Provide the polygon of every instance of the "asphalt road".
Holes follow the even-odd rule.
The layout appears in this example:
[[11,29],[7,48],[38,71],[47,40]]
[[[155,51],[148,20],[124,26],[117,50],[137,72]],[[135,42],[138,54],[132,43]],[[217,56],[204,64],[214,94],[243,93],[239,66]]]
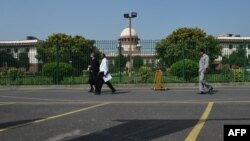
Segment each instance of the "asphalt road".
[[223,126],[226,124],[250,124],[250,88],[246,87],[230,87],[224,88],[216,88],[213,95],[206,94],[202,95],[196,94],[198,90],[193,88],[177,89],[171,89],[167,91],[154,91],[149,88],[133,89],[118,89],[117,94],[112,94],[108,89],[104,89],[102,95],[95,95],[88,93],[86,89],[10,89],[0,90],[0,140],[3,141],[144,141],[148,140],[161,141],[181,141],[185,140],[212,141],[223,141]]

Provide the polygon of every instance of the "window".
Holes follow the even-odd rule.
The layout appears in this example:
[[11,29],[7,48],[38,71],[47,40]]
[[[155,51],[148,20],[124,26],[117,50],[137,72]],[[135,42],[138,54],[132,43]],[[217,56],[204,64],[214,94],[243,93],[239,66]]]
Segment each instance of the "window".
[[17,53],[18,53],[18,49],[14,49],[14,52]]
[[232,49],[233,47],[233,45],[231,44],[229,44],[229,49]]
[[248,49],[250,49],[250,43],[248,46]]

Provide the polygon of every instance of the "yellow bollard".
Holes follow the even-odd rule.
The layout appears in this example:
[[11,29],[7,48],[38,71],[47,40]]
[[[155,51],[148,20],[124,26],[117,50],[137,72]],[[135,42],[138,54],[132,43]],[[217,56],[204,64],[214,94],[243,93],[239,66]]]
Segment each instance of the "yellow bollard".
[[162,80],[163,79],[162,76],[162,71],[161,70],[157,70],[155,73],[154,88],[155,92],[157,90],[165,90],[168,88],[163,87]]

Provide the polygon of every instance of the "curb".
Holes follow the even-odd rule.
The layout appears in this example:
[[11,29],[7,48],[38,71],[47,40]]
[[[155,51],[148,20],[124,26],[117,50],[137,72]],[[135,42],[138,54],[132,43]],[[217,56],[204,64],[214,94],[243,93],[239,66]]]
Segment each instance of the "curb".
[[[17,89],[15,90],[22,89],[89,89],[89,85],[87,84],[83,84],[81,85],[12,85],[0,86],[0,90],[7,89]],[[122,89],[153,89],[154,85],[155,84],[113,84],[115,88]],[[181,89],[194,88],[198,88],[198,83],[166,83],[168,84],[163,84],[166,88],[170,89],[174,88]],[[250,82],[241,82],[237,83],[210,83],[214,86],[213,87],[219,88],[217,87],[250,87]],[[106,85],[104,85],[104,88],[106,88]]]

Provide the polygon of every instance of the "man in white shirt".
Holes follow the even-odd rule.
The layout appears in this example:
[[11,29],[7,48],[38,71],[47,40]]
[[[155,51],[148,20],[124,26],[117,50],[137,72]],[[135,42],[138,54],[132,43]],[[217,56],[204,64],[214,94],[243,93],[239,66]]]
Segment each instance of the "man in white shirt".
[[[104,82],[103,77],[107,76],[108,74],[109,76],[108,60],[106,59],[106,55],[102,53],[101,55],[102,59],[99,70],[98,77],[97,88],[95,92],[95,94],[101,94],[101,92],[102,86]],[[113,95],[116,91],[115,89],[112,85],[109,81],[109,80],[105,82],[112,91]]]
[[199,61],[199,92],[200,90],[199,94],[206,94],[208,91],[211,95],[211,93],[213,89],[213,87],[205,81],[205,77],[208,71],[209,63],[209,57],[206,53],[205,55],[205,51],[202,47],[199,51],[199,53],[201,57]]

